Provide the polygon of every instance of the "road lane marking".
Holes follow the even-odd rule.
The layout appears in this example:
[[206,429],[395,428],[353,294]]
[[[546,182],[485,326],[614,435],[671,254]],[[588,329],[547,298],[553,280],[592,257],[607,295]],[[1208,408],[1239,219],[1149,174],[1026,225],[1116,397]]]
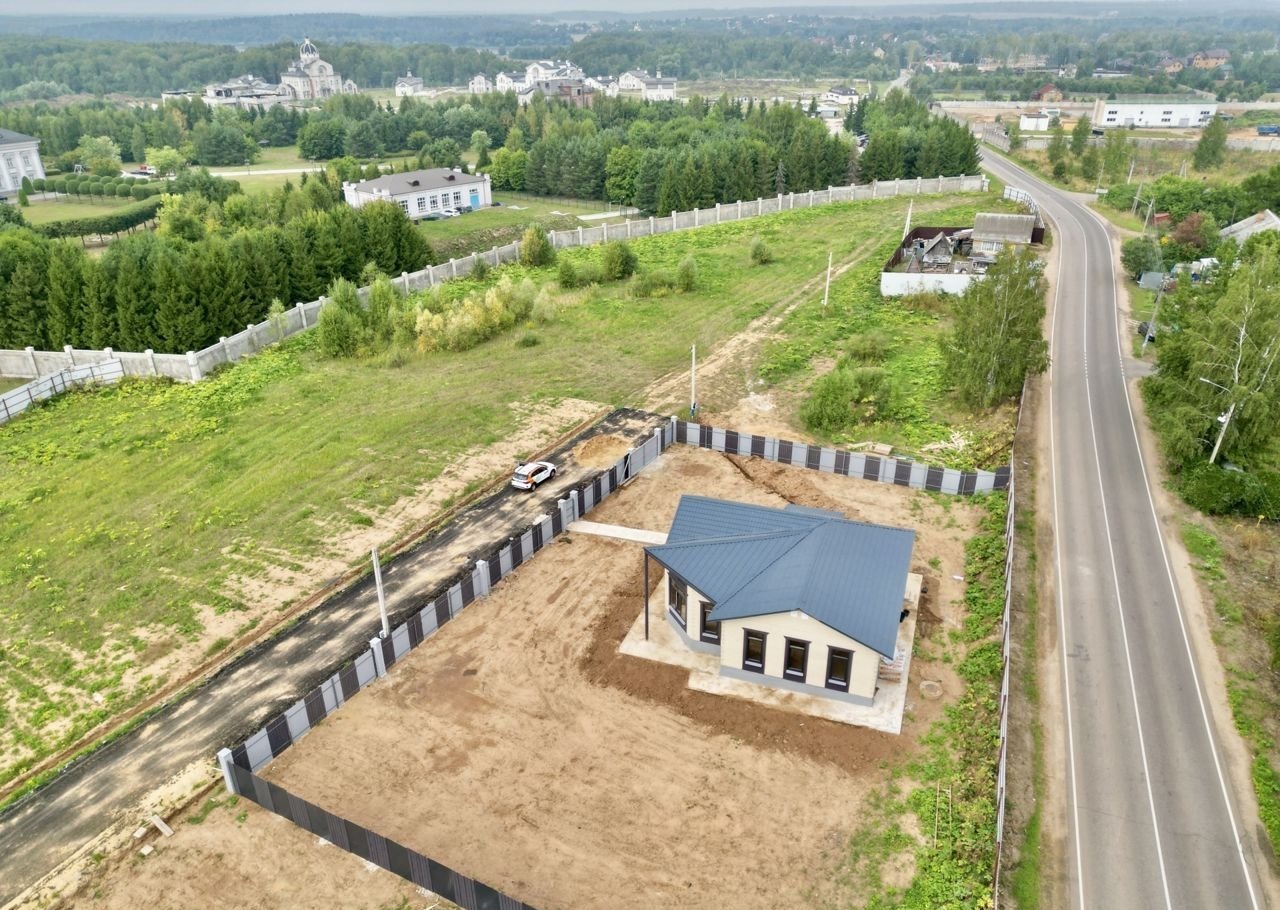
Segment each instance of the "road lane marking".
[[[1189,639],[1176,580],[1173,574],[1156,508],[1126,381],[1123,398],[1125,402],[1155,532],[1175,606],[1188,663],[1193,679],[1202,720],[1209,743],[1214,765],[1253,910],[1259,910],[1259,905],[1230,798],[1230,791],[1226,782]],[[1112,294],[1114,310],[1117,314],[1116,353],[1124,377],[1124,360],[1120,328],[1118,300],[1113,268]],[[1100,216],[1089,210],[1089,215],[1103,227]],[[1106,242],[1110,252],[1110,236]]]
[[1054,429],[1054,407],[1055,387],[1052,380],[1056,359],[1053,355],[1053,346],[1056,340],[1062,285],[1064,255],[1060,257],[1054,299],[1054,315],[1050,325],[1049,407],[1050,459],[1053,482],[1055,556],[1055,568],[1058,578],[1058,608],[1061,645],[1065,711],[1066,715],[1072,819],[1072,838],[1076,860],[1076,879],[1078,887],[1079,910],[1085,910],[1085,885],[1082,856],[1079,840],[1080,827],[1076,764],[1068,663],[1064,575],[1062,569],[1062,534],[1059,526],[1060,510],[1057,452]]

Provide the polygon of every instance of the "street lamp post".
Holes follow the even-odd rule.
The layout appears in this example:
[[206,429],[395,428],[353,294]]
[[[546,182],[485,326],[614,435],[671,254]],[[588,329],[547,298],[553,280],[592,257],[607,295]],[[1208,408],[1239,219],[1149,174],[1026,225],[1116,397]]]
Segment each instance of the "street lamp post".
[[[1236,403],[1233,401],[1224,415],[1219,416],[1221,427],[1209,460],[1210,465],[1214,463],[1220,451],[1227,429],[1236,409]],[[1204,382],[1230,394],[1230,390],[1218,383],[1204,377],[1199,377],[1199,381]]]

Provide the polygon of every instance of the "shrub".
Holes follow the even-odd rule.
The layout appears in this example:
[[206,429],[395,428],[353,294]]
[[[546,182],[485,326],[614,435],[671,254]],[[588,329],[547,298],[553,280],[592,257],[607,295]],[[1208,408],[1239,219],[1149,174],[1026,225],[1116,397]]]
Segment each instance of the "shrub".
[[758,265],[764,265],[773,261],[773,256],[772,252],[763,239],[758,235],[752,238],[750,249],[750,259],[753,264]]
[[637,265],[637,257],[629,245],[623,241],[610,241],[604,245],[602,254],[601,265],[603,276],[606,281],[618,281],[629,277],[635,273]]
[[864,334],[852,336],[849,340],[846,350],[849,358],[865,364],[878,364],[884,361],[892,347],[894,340],[884,331],[872,331]]
[[27,192],[25,188],[19,190],[18,197],[18,203],[21,207],[25,207],[29,206],[29,202]]
[[468,277],[478,281],[482,281],[486,279],[491,269],[490,264],[483,258],[477,256]]
[[552,322],[558,314],[559,307],[558,302],[548,288],[543,288],[537,296],[533,305],[531,316],[535,321],[544,324]]
[[898,387],[886,370],[879,367],[855,367],[841,366],[816,381],[810,398],[801,407],[801,418],[810,430],[832,434],[841,432],[856,424],[885,419],[891,415],[901,397]]
[[360,317],[335,301],[332,301],[321,309],[318,329],[320,350],[328,357],[353,357],[357,352],[362,331]]
[[573,263],[567,259],[561,259],[558,268],[558,282],[563,289],[573,289],[581,286],[579,275]]
[[1179,490],[1184,499],[1195,508],[1208,514],[1242,514],[1247,515],[1276,514],[1275,506],[1269,511],[1267,507],[1267,487],[1262,478],[1253,473],[1226,469],[1206,461],[1200,461],[1185,469],[1180,479]]
[[697,266],[693,255],[687,255],[680,262],[677,268],[676,279],[676,285],[681,292],[690,292],[696,289],[697,282]]
[[526,348],[536,346],[541,342],[535,333],[527,332],[517,341],[517,347]]
[[676,286],[676,280],[669,272],[662,270],[655,270],[643,274],[636,280],[632,287],[632,295],[637,298],[646,298],[664,296]]
[[46,178],[36,178],[32,183],[33,189],[38,192],[43,192],[46,188],[47,182]]
[[555,259],[555,251],[545,231],[542,227],[535,225],[525,229],[520,245],[520,252],[519,259],[521,264],[527,267],[536,267],[550,265]]

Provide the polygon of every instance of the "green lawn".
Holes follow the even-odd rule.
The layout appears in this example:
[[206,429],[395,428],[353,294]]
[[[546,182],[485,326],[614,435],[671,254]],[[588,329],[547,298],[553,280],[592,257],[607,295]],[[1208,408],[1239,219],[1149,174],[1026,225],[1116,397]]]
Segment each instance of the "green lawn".
[[503,205],[486,207],[460,216],[434,221],[419,221],[419,229],[431,244],[439,259],[465,256],[474,251],[484,251],[519,239],[524,228],[536,222],[548,230],[559,230],[597,226],[604,220],[614,224],[626,219],[624,215],[582,222],[578,216],[602,213],[607,203],[588,200],[549,199],[521,194],[497,193],[494,199]]
[[75,201],[75,197],[62,197],[56,200],[32,200],[29,206],[21,210],[27,221],[32,224],[42,224],[63,220],[99,216],[112,210],[134,204],[137,200],[114,197],[109,199],[103,197],[91,202],[85,201]]
[[5,377],[0,377],[0,394],[6,392],[23,385],[27,384],[30,380],[26,379],[13,379]]
[[[700,287],[693,293],[639,300],[620,283],[572,293],[555,322],[509,332],[468,352],[411,356],[403,365],[321,359],[312,334],[306,334],[194,386],[137,381],[69,394],[0,429],[0,676],[10,696],[0,701],[0,783],[164,683],[155,662],[180,644],[210,645],[206,624],[215,614],[252,624],[281,605],[237,600],[225,583],[233,573],[261,577],[272,565],[304,566],[340,532],[359,526],[420,487],[468,448],[489,444],[514,429],[511,404],[573,396],[615,405],[640,405],[646,385],[686,364],[690,342],[710,352],[754,318],[823,273],[829,248],[839,261],[870,245],[881,260],[897,240],[908,199],[834,206],[634,241],[642,268],[671,268],[689,253],[696,257]],[[802,381],[810,357],[830,354],[862,321],[887,319],[900,305],[871,299],[865,272],[854,271],[831,286],[842,316],[814,329],[819,288],[783,331],[808,353],[790,374]],[[997,202],[969,197],[916,201],[917,222],[932,208],[944,224]],[[766,238],[777,259],[767,267],[748,266],[748,246],[755,233]],[[903,363],[934,369],[908,346]],[[550,283],[553,268],[527,274]],[[575,250],[573,258],[599,256],[596,250]],[[900,325],[924,324],[910,313]]]

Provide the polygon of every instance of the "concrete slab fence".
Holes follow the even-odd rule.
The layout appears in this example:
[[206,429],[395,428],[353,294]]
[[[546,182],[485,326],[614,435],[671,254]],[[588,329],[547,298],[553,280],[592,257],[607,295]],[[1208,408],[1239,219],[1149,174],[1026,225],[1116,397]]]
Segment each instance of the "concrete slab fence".
[[[202,350],[176,354],[138,353],[64,349],[60,352],[25,350],[0,350],[0,376],[35,378],[72,366],[120,359],[128,376],[164,376],[181,382],[198,382],[222,364],[234,363],[292,335],[316,326],[325,297],[288,308],[280,319],[248,325],[244,331],[223,338]],[[728,223],[769,214],[841,202],[923,194],[984,191],[989,183],[984,175],[964,176],[908,179],[837,187],[733,203],[717,203],[715,207],[672,214],[662,218],[631,219],[623,223],[550,232],[549,238],[557,250]],[[519,244],[514,242],[393,278],[403,292],[425,289],[469,274],[481,259],[492,267],[519,260]],[[369,289],[360,289],[362,300]]]
[[64,368],[0,395],[0,424],[5,423],[42,401],[72,389],[95,383],[115,383],[126,373],[120,360],[107,360]]

